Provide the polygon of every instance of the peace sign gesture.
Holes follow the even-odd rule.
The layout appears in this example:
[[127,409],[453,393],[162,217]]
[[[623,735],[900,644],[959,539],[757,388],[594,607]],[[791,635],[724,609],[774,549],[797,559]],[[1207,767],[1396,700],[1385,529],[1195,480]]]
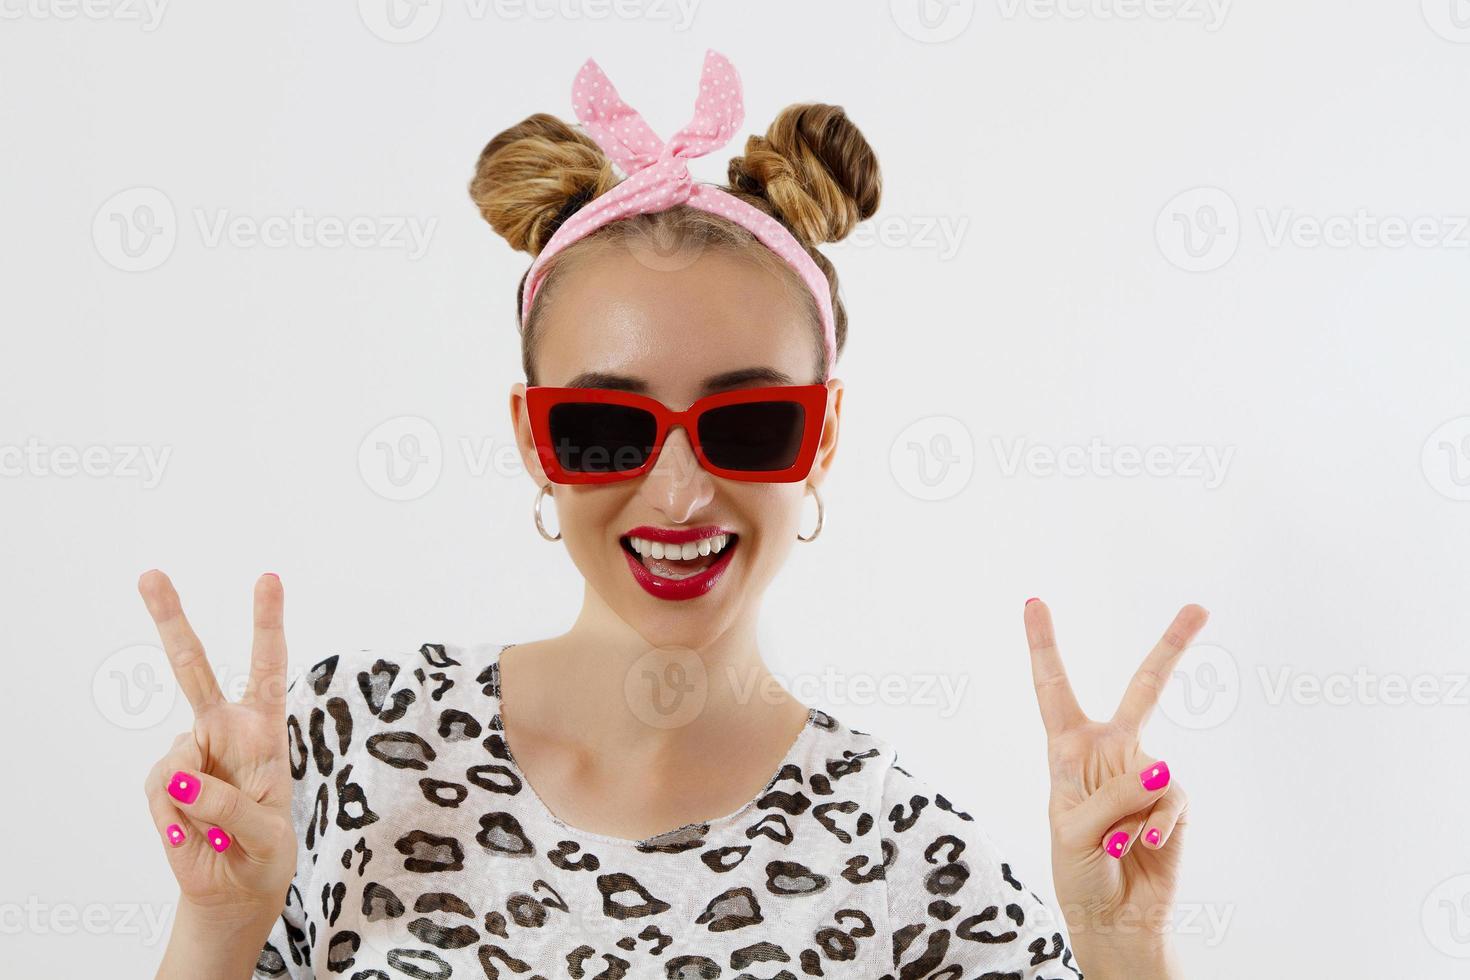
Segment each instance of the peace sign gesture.
[[1079,964],[1088,977],[1166,978],[1178,976],[1166,940],[1177,889],[1187,798],[1166,764],[1140,749],[1140,733],[1182,653],[1203,626],[1209,614],[1198,605],[1184,605],[1134,675],[1112,719],[1101,722],[1087,718],[1074,696],[1058,650],[1049,607],[1035,598],[1026,604],[1024,618],[1038,703],[1047,734],[1051,789],[1049,806],[1054,882]]
[[[153,820],[181,893],[179,924],[207,922],[216,950],[245,931],[253,935],[242,940],[247,951],[255,933],[263,941],[271,921],[281,913],[297,857],[290,811],[292,783],[287,754],[285,707],[287,655],[283,627],[283,590],[277,576],[263,575],[254,587],[254,631],[250,675],[242,702],[225,701],[200,641],[185,616],[178,596],[168,577],[156,569],[141,576],[137,587],[157,627],[173,673],[194,711],[193,729],[180,735],[148,775],[144,786]],[[169,958],[177,959],[178,952],[171,943]]]

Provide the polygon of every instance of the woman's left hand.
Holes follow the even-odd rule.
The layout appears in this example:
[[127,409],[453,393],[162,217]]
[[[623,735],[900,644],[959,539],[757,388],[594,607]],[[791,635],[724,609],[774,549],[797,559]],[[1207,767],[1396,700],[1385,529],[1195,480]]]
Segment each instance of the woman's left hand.
[[1111,720],[1097,722],[1084,715],[1071,688],[1057,647],[1049,607],[1038,599],[1026,604],[1024,617],[1038,702],[1047,734],[1051,789],[1049,808],[1054,883],[1078,965],[1089,980],[1124,977],[1134,980],[1164,980],[1180,976],[1168,943],[1178,882],[1187,797],[1164,763],[1140,748],[1140,733],[1181,655],[1205,623],[1208,613],[1198,605],[1185,605],[1138,669]]

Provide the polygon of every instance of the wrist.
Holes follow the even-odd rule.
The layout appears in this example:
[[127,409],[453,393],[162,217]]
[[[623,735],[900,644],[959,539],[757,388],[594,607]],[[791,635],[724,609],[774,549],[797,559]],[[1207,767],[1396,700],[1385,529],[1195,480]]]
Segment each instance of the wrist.
[[168,944],[158,974],[159,980],[183,979],[194,980],[234,980],[251,976],[262,949],[280,912],[257,906],[228,905],[202,905],[180,897]]
[[1098,936],[1072,935],[1070,941],[1078,966],[1088,980],[1180,980],[1183,974],[1171,947],[1163,937],[1132,937],[1125,939]]
[[263,938],[270,930],[282,909],[258,904],[229,904],[199,903],[180,895],[176,915],[176,923],[194,929],[207,930],[216,935],[227,936],[251,934],[260,931]]

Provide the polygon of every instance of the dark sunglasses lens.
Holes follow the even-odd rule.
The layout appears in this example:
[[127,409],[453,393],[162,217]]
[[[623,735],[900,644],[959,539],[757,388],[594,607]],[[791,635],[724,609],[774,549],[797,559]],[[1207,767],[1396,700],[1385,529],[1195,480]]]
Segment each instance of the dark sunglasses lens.
[[800,452],[806,421],[805,407],[800,403],[792,401],[765,401],[733,404],[714,408],[702,414],[699,421],[699,436],[706,458],[714,465],[725,469],[750,472],[786,470],[795,463]]
[[549,426],[557,462],[568,472],[589,473],[610,473],[635,469],[643,465],[652,453],[657,427],[655,417],[646,410],[629,406],[600,403],[563,403],[552,406],[549,412]]

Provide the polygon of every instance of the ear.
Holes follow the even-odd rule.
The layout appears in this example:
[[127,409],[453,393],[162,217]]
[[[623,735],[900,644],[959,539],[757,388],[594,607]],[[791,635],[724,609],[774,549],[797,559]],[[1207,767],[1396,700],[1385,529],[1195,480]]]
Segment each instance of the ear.
[[509,402],[512,428],[523,465],[527,473],[534,481],[538,489],[549,481],[541,465],[535,445],[528,414],[525,397],[526,385],[522,382],[517,382],[512,385]]
[[826,382],[829,394],[822,434],[811,472],[806,481],[815,487],[820,485],[825,479],[834,459],[837,445],[844,385],[840,379],[832,378]]

